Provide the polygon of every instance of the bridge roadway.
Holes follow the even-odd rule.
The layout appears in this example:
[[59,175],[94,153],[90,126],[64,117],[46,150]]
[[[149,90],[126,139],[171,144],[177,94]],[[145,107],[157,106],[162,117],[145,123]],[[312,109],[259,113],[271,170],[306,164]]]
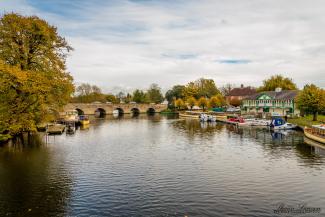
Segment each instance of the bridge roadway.
[[153,113],[158,112],[158,113],[166,109],[168,105],[164,104],[130,104],[124,103],[119,104],[97,103],[69,103],[64,107],[63,112],[65,113],[66,111],[73,110],[77,110],[80,116],[81,114],[88,115],[93,115],[97,113],[104,114],[113,114],[114,109],[115,110],[119,111],[119,114],[144,113],[148,113],[146,112]]

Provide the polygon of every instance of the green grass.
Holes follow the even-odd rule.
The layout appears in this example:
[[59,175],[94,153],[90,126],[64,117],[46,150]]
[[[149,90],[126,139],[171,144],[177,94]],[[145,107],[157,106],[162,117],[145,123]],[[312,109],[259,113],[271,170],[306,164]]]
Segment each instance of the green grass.
[[294,118],[292,118],[288,119],[288,122],[301,126],[301,127],[315,125],[323,123],[325,123],[325,115],[318,115],[317,121],[312,121],[313,117],[312,115],[308,115],[304,117]]

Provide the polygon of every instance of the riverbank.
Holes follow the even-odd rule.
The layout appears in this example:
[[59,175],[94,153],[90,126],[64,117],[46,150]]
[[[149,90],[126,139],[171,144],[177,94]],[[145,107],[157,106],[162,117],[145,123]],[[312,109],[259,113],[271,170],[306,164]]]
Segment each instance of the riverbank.
[[295,124],[301,127],[302,128],[306,127],[304,126],[310,127],[311,125],[315,125],[325,123],[325,115],[318,115],[318,121],[313,121],[313,116],[311,115],[307,115],[307,116],[296,118],[292,118],[288,119],[288,122]]

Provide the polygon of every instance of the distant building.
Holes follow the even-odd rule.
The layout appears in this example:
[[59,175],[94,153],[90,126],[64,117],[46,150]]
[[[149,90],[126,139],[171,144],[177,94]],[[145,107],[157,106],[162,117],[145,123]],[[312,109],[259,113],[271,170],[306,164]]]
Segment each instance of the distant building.
[[253,94],[246,98],[242,102],[242,110],[247,113],[267,113],[275,115],[283,115],[281,116],[290,115],[298,115],[301,113],[297,108],[295,98],[299,91],[297,90],[281,90],[281,88],[278,88],[274,91],[267,91]]
[[251,95],[256,93],[256,89],[252,87],[248,86],[249,87],[244,87],[243,83],[240,88],[233,88],[226,96],[227,103],[231,104],[235,104],[233,103],[240,105],[241,101],[246,98],[250,96]]

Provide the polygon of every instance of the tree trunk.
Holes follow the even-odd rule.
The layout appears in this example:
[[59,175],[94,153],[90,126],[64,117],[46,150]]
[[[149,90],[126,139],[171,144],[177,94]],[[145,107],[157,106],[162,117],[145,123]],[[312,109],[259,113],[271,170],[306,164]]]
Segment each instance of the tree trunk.
[[317,118],[318,112],[314,112],[313,115],[313,121],[317,121]]

